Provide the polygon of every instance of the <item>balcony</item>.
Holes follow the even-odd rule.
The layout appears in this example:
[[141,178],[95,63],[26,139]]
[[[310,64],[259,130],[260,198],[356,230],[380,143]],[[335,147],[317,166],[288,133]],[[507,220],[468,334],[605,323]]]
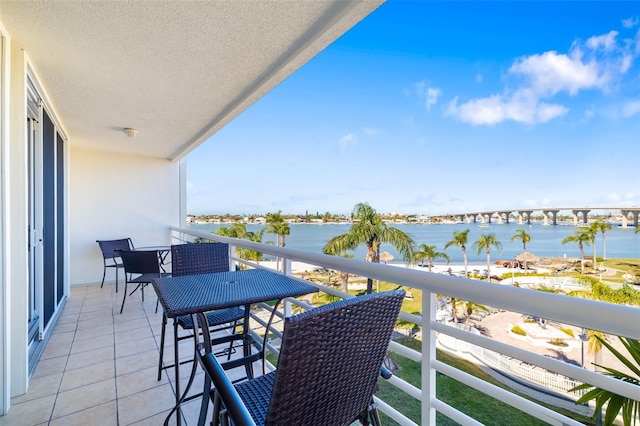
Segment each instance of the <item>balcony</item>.
[[[400,425],[435,424],[436,411],[462,424],[479,424],[463,412],[465,407],[452,407],[436,397],[436,372],[453,378],[550,424],[582,424],[551,409],[463,372],[435,358],[436,345],[465,344],[470,352],[489,363],[493,355],[502,354],[512,361],[510,365],[519,388],[541,389],[550,395],[561,395],[563,390],[582,380],[638,400],[637,387],[576,366],[559,359],[554,359],[435,321],[437,295],[447,295],[463,300],[470,300],[497,308],[640,340],[640,309],[563,296],[377,264],[304,252],[215,236],[235,247],[249,248],[282,258],[281,272],[288,273],[289,261],[294,260],[394,283],[423,293],[423,316],[402,313],[400,318],[421,327],[422,351],[410,349],[395,342],[390,342],[390,350],[422,364],[422,386],[415,387],[395,375],[390,383],[420,403],[421,421],[411,420],[398,408],[379,399],[380,410]],[[102,424],[160,424],[174,404],[173,371],[165,372],[161,381],[156,380],[161,314],[155,312],[156,296],[149,288],[144,302],[132,297],[121,316],[118,312],[121,293],[116,294],[112,286],[85,285],[72,287],[71,295],[31,381],[29,393],[13,399],[10,414],[0,418],[0,425],[17,424],[89,424],[99,419]],[[173,227],[172,240],[177,242],[214,236]],[[543,377],[563,378],[563,383],[553,384],[516,371],[515,365],[527,370],[544,371]],[[187,424],[196,424],[199,399],[185,405],[183,414]],[[259,335],[265,333],[259,315],[253,315],[252,330]],[[318,284],[322,291],[341,297],[346,294]],[[591,415],[590,407],[575,407],[584,414]],[[308,308],[305,301],[288,300],[293,304]],[[198,374],[194,389],[200,389],[202,373]],[[181,354],[188,354],[190,342],[186,341]],[[574,406],[572,402],[565,400],[564,407]],[[260,266],[234,258],[253,267]],[[564,398],[571,399],[571,395],[565,393]],[[278,347],[269,348],[276,353]]]

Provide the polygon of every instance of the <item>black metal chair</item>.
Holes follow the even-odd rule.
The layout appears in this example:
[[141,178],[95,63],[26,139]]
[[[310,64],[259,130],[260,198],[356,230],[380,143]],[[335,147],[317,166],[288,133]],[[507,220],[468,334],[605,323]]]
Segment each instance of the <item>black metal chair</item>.
[[118,270],[123,268],[122,262],[117,252],[119,250],[130,250],[134,248],[131,238],[123,238],[125,239],[109,240],[97,240],[102,253],[104,267],[101,288],[103,287],[106,275],[107,268],[114,268],[116,272],[116,294],[118,291]]
[[[329,304],[286,319],[277,371],[233,385],[212,353],[203,327],[204,341],[199,345],[198,358],[205,372],[205,391],[199,423],[204,424],[209,398],[213,403],[213,425],[226,424],[229,419],[236,425],[348,425],[356,421],[366,424],[380,425],[379,418],[372,397],[404,296],[403,290],[367,295]],[[209,390],[212,381],[214,388]]]
[[[229,271],[229,245],[224,243],[187,243],[189,244],[172,245],[171,249],[172,267],[172,276],[194,275],[198,274]],[[208,312],[206,316],[211,332],[227,329],[232,329],[234,332],[245,315],[244,309],[240,307],[235,307]],[[190,315],[184,315],[173,320],[174,342],[174,362],[179,361],[179,342],[186,339],[193,338],[193,333],[184,334],[179,336],[178,328],[185,330],[193,330],[193,322]],[[158,380],[160,380],[163,369],[175,367],[175,364],[163,366],[165,338],[167,319],[163,312],[163,317],[158,372]],[[192,360],[181,361],[181,364],[192,362]],[[231,348],[227,353],[231,356]],[[230,345],[234,344],[231,340]]]
[[[148,285],[152,283],[154,279],[168,276],[172,274],[161,272],[158,252],[154,250],[144,251],[118,250],[118,252],[122,261],[125,273],[125,290],[121,307],[120,312],[122,314],[127,295],[131,296],[136,291],[140,288],[142,295],[142,300],[144,303],[144,288]],[[128,294],[128,284],[134,284],[137,286]]]

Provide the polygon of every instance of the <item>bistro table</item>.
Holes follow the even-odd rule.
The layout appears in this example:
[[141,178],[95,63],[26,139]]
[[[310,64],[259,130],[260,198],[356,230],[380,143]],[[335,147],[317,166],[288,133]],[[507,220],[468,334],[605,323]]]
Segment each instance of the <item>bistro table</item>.
[[[251,269],[253,270],[232,271],[162,278],[152,281],[155,291],[167,317],[174,318],[185,315],[193,315],[210,311],[232,307],[245,306],[245,324],[243,328],[244,339],[245,343],[249,338],[249,314],[251,304],[273,300],[279,301],[287,297],[295,297],[319,291],[317,287],[310,285],[299,279],[264,269]],[[175,377],[176,405],[167,418],[165,425],[173,412],[177,411],[177,425],[181,422],[180,405],[184,400],[196,368],[195,349],[198,342],[196,341],[194,347],[194,365],[192,369],[192,375],[183,396],[180,394],[179,373],[179,360],[175,360]],[[264,347],[262,347],[260,357],[264,356]],[[198,333],[194,333],[196,340]],[[236,362],[229,366],[236,366]],[[245,344],[245,357],[247,348]]]
[[162,272],[167,273],[164,267],[166,264],[166,260],[168,255],[171,251],[171,246],[163,245],[157,245],[155,246],[150,246],[136,247],[131,250],[134,251],[155,251],[158,253],[159,263]]

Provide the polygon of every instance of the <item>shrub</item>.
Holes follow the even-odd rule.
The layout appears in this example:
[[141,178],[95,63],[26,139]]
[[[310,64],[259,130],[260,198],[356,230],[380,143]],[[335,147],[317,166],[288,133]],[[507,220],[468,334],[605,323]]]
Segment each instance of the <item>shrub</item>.
[[549,341],[548,342],[549,344],[557,346],[567,347],[568,345],[564,340],[559,338],[556,338]]
[[512,327],[511,332],[512,332],[519,335],[526,336],[526,332],[522,328],[517,325],[516,325]]

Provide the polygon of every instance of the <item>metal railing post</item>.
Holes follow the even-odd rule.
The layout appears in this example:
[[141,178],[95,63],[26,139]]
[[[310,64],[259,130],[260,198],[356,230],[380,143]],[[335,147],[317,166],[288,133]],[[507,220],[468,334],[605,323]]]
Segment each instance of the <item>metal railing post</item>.
[[433,363],[436,359],[436,332],[431,328],[431,324],[435,319],[437,295],[434,293],[423,291],[422,308],[422,370],[421,374],[422,378],[421,424],[436,425],[436,410],[432,407],[431,401],[436,399],[436,370],[432,367]]
[[236,246],[232,245],[229,245],[229,270],[232,271],[236,270],[235,266],[236,262],[234,259],[236,256]]

